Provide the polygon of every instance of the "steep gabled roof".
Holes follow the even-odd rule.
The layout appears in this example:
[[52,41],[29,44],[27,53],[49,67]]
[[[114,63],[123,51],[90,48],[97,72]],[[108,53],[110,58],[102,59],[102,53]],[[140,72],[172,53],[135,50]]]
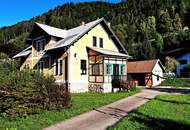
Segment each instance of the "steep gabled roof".
[[68,30],[64,30],[57,28],[42,24],[38,23],[35,23],[37,27],[39,27],[48,34],[52,36],[63,38],[48,49],[46,51],[54,50],[55,49],[59,49],[65,47],[70,46],[80,39],[83,36],[87,33],[97,25],[101,23],[101,24],[109,34],[111,39],[116,43],[116,47],[117,46],[120,53],[128,54],[124,47],[115,34],[104,19],[105,18],[102,18],[88,23],[84,25],[79,26]]
[[128,62],[127,71],[127,73],[151,73],[153,70],[157,62],[159,62],[160,65],[162,69],[164,69],[162,64],[161,64],[160,60],[156,59],[152,60],[148,60],[140,61],[136,61]]
[[75,28],[68,30],[67,30],[65,39],[60,40],[57,44],[48,50],[50,50],[55,49],[67,46],[73,44],[88,32],[93,28],[100,23],[104,24],[104,26],[109,32],[112,36],[110,38],[116,42],[117,46],[120,51],[121,52],[127,54],[128,54],[124,47],[115,34],[112,30],[107,24],[107,22],[103,19],[105,18],[101,18],[101,19],[96,20],[88,23],[84,25],[79,26]]
[[57,28],[42,24],[38,23],[35,23],[35,24],[45,31],[47,33],[52,36],[63,38],[67,37],[66,36],[66,32],[68,31],[61,29]]
[[91,29],[95,26],[101,21],[104,19],[99,19],[94,21],[93,21],[84,25],[79,26],[71,29],[67,30],[65,39],[63,39],[57,42],[53,47],[48,49],[49,50],[60,48],[70,45],[74,43],[85,34]]

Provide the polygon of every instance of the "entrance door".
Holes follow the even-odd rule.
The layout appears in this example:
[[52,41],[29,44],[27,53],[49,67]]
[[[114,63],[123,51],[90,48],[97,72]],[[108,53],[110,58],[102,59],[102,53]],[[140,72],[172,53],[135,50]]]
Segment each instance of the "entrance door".
[[118,79],[119,77],[119,64],[113,64],[113,73],[114,79]]

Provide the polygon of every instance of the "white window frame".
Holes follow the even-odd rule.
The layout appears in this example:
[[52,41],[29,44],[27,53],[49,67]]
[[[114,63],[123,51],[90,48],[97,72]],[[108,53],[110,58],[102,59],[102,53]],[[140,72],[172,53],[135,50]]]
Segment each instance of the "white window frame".
[[[54,75],[56,76],[64,74],[63,73],[63,60],[61,58],[60,60],[56,59],[54,61]],[[61,60],[62,62],[62,74],[60,70],[61,66]],[[56,73],[56,69],[58,69],[57,75]],[[56,65],[56,61],[58,64],[58,65]],[[58,68],[55,67],[57,66]]]
[[[44,61],[39,61],[37,64],[37,69],[41,74],[43,72],[44,66]],[[41,68],[42,65],[40,64],[43,64],[43,68]]]
[[[44,54],[44,49],[46,41],[46,39],[44,38],[42,39],[36,40],[36,49],[38,53],[38,55]],[[39,47],[39,48],[38,49],[38,47]]]

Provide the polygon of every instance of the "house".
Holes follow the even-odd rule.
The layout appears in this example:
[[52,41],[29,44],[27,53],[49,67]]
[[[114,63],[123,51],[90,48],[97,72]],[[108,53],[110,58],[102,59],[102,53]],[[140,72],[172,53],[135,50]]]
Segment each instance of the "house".
[[179,64],[176,69],[176,76],[181,77],[190,77],[190,67],[189,69],[185,67],[188,67],[186,66],[190,65],[190,53],[189,48],[190,50],[189,46],[187,47],[179,48],[174,50],[167,53],[168,56],[173,57],[179,62]]
[[19,60],[21,70],[26,69],[39,70],[37,71],[42,72],[46,75],[54,75],[56,82],[67,83],[71,92],[85,92],[89,91],[102,92],[112,92],[112,86],[111,82],[114,77],[122,76],[126,76],[127,73],[125,68],[126,68],[127,59],[129,56],[125,49],[119,40],[105,20],[103,18],[87,23],[82,22],[80,26],[67,30],[53,27],[38,23],[35,23],[33,29],[28,36],[27,39],[30,46],[19,53],[12,58]]
[[163,74],[165,70],[164,71],[164,67],[159,59],[155,59],[157,60],[152,60],[136,61],[131,61],[127,63],[127,69],[128,75],[131,79],[132,80],[138,84],[138,86],[146,86],[150,87],[159,85],[163,80]]
[[176,57],[176,59],[179,63],[179,64],[176,69],[176,74],[179,78],[179,76],[184,77],[190,77],[190,73],[189,75],[190,71],[189,69],[186,69],[187,65],[190,65],[190,52],[187,52],[180,55],[181,56]]

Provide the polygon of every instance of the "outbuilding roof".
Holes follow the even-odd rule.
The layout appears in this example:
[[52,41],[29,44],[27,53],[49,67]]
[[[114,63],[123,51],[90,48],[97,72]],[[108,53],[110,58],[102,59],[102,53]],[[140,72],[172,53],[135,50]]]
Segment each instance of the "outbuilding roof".
[[153,71],[154,67],[158,61],[159,63],[160,64],[162,69],[163,69],[163,65],[161,64],[160,60],[156,59],[153,60],[149,60],[139,61],[134,61],[128,62],[127,69],[127,73],[151,73]]

